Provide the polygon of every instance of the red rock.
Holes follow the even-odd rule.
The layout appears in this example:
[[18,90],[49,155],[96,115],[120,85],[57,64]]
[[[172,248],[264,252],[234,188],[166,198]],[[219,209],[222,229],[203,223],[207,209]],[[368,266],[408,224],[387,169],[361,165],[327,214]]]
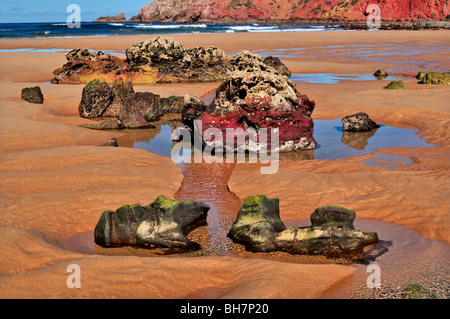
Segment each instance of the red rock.
[[450,14],[450,5],[449,1],[429,0],[300,0],[194,0],[189,1],[181,0],[154,0],[140,10],[139,14],[129,20],[139,22],[211,22],[216,23],[239,22],[280,20],[316,18],[349,21],[363,21],[367,19],[366,10],[369,4],[376,4],[380,6],[382,20],[389,21],[401,20],[405,21],[423,19],[442,19]]

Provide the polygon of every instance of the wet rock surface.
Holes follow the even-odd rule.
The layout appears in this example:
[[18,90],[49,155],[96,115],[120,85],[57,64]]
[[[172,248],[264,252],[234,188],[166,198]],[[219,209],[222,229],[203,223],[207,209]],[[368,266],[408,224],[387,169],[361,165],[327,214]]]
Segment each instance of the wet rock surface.
[[278,199],[270,199],[263,195],[257,195],[246,198],[229,232],[229,236],[237,243],[243,244],[247,250],[260,252],[285,251],[294,254],[316,254],[325,255],[330,257],[357,256],[361,255],[365,246],[379,242],[377,234],[372,232],[366,233],[354,227],[353,223],[356,217],[356,212],[337,206],[326,206],[318,208],[311,214],[311,227],[295,228],[286,228],[280,218],[279,213]]
[[[270,151],[277,150],[283,152],[308,149],[314,149],[317,145],[312,133],[314,124],[311,115],[316,103],[296,90],[295,84],[277,71],[263,62],[259,55],[244,51],[232,57],[230,63],[235,71],[231,72],[226,80],[217,88],[215,97],[210,105],[205,105],[198,97],[190,95],[185,97],[185,103],[182,113],[183,123],[193,131],[201,132],[204,144],[208,147],[217,147],[232,151],[253,152]],[[222,139],[204,133],[210,128],[219,129],[222,135]],[[194,120],[201,121],[201,127],[194,128]],[[234,129],[235,135],[231,136],[227,133],[227,129]],[[278,141],[272,139],[273,133],[278,133]]]
[[368,114],[361,112],[342,118],[342,128],[343,132],[367,132],[371,131],[380,127],[377,123],[370,119]]
[[114,211],[107,211],[103,212],[95,228],[94,235],[96,244],[105,247],[135,246],[145,248],[159,247],[168,248],[172,248],[193,249],[198,248],[197,244],[191,241],[186,237],[190,232],[196,228],[206,224],[206,219],[209,206],[201,202],[189,201],[178,201],[166,198],[161,195],[152,203],[143,207],[139,204],[127,205],[121,207]]

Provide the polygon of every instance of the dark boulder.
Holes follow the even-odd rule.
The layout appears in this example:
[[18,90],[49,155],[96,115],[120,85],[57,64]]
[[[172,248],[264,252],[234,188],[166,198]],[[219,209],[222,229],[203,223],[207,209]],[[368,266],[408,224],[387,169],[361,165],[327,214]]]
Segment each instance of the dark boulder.
[[92,118],[101,117],[106,110],[110,105],[114,98],[112,90],[110,86],[105,82],[95,79],[87,84],[83,89],[80,103],[78,109],[80,116],[86,118]]
[[378,124],[369,118],[368,114],[361,112],[360,112],[353,115],[347,116],[341,120],[343,125],[342,129],[343,129],[344,132],[367,132],[380,127]]
[[43,95],[39,86],[34,86],[36,87],[24,88],[22,90],[21,95],[21,99],[26,101],[30,103],[41,104],[43,104],[44,99]]
[[390,81],[387,86],[383,87],[383,89],[390,90],[405,90],[405,87],[403,82],[401,81]]

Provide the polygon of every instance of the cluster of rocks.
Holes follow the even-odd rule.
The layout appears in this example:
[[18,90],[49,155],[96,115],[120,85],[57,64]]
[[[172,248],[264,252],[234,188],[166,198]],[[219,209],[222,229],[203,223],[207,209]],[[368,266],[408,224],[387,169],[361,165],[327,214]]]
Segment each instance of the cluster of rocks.
[[80,104],[78,109],[81,117],[88,118],[108,118],[104,120],[93,124],[84,124],[80,126],[87,128],[103,130],[112,129],[128,129],[153,127],[151,123],[159,119],[163,114],[167,113],[180,112],[183,104],[183,98],[174,96],[162,99],[159,95],[148,92],[134,92],[132,82],[114,81],[112,86],[97,79],[90,82],[84,87]]
[[[340,207],[330,206],[321,207],[315,210],[311,216],[311,227],[299,228],[286,228],[279,215],[279,200],[268,198],[264,195],[257,195],[246,198],[228,234],[234,242],[244,245],[247,250],[259,252],[284,251],[295,254],[321,254],[331,257],[338,257],[361,254],[365,246],[376,243],[378,239],[377,233],[365,233],[353,226],[356,215],[353,211]],[[206,224],[207,213],[210,207],[204,203],[192,201],[178,201],[159,196],[154,202],[144,207],[139,204],[121,206],[115,211],[107,211],[103,212],[95,228],[94,235],[95,243],[104,247],[135,246],[146,248],[158,247],[169,248],[196,249],[200,248],[198,244],[189,240],[186,235],[196,228]]]
[[[50,83],[86,83],[94,79],[99,79],[106,82],[112,82],[116,80],[130,81],[134,83],[202,82],[209,81],[218,81],[226,79],[228,73],[235,71],[234,66],[230,63],[231,57],[227,56],[223,50],[212,46],[208,48],[203,47],[185,48],[180,43],[171,38],[161,36],[156,38],[145,41],[136,42],[125,51],[126,58],[122,59],[116,56],[99,51],[92,51],[86,48],[76,48],[66,54],[67,63],[53,72],[55,76]],[[284,74],[290,75],[289,71],[277,58],[269,57],[264,61],[269,65],[280,70]]]
[[[196,96],[190,95],[185,97],[185,105],[182,112],[183,123],[193,132],[201,133],[204,145],[212,147],[221,147],[225,150],[230,147],[235,151],[259,152],[263,150],[277,150],[281,152],[316,148],[317,144],[313,137],[313,128],[314,124],[311,115],[316,103],[296,90],[295,83],[289,80],[284,66],[281,62],[271,58],[271,64],[275,64],[279,71],[265,63],[258,54],[253,54],[248,51],[243,51],[230,59],[230,64],[234,70],[222,84],[217,88],[215,97],[210,105],[206,105]],[[223,141],[218,141],[215,136],[207,136],[204,132],[210,128],[214,128],[222,131]],[[279,137],[279,146],[272,147],[271,129],[277,130]],[[248,134],[250,128],[256,133],[256,140],[245,139],[245,134]],[[234,140],[239,140],[241,134],[245,141],[245,145],[237,145]],[[233,136],[228,136],[226,131],[230,128],[237,133]],[[194,120],[201,120],[202,127],[194,127]],[[267,143],[260,143],[263,134]],[[234,141],[227,142],[228,137]],[[269,130],[264,133],[263,128]]]
[[311,214],[311,227],[296,228],[286,228],[279,215],[279,200],[268,198],[264,195],[256,195],[246,198],[229,232],[229,237],[236,242],[244,245],[247,250],[260,252],[281,251],[286,251],[293,254],[320,254],[335,257],[362,253],[365,246],[378,242],[378,235],[372,232],[366,233],[354,227],[353,223],[356,217],[355,212],[338,206],[326,206],[318,208]]
[[420,81],[417,83],[422,84],[437,84],[450,85],[450,72],[441,72],[443,73],[437,72],[419,72],[416,76],[416,78]]

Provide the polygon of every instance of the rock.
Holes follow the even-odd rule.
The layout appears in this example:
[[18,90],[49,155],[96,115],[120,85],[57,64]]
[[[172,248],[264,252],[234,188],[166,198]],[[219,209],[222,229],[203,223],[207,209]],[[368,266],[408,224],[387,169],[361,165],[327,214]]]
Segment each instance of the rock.
[[68,62],[61,67],[53,71],[55,77],[51,79],[51,83],[56,84],[60,83],[73,84],[86,83],[94,79],[100,79],[101,81],[112,82],[117,79],[129,77],[129,68],[123,60],[115,56],[105,53],[101,51],[95,52],[85,48],[78,48],[72,50],[65,55]]
[[398,89],[405,90],[405,87],[402,81],[391,81],[387,86],[383,87],[383,89],[392,90],[396,90]]
[[291,76],[291,72],[281,61],[278,57],[269,56],[265,58],[263,62],[267,65],[271,67],[284,76],[289,77]]
[[198,247],[195,243],[186,238],[186,235],[194,229],[198,227],[206,224],[207,213],[210,207],[204,203],[192,201],[179,201],[168,199],[161,195],[154,202],[144,207],[139,204],[127,205],[121,207],[114,211],[107,211],[103,212],[95,228],[94,235],[96,244],[104,247],[135,246],[145,248],[159,247],[166,248],[185,248],[189,249]]
[[402,292],[402,298],[405,299],[437,299],[436,295],[435,295],[431,292],[423,287],[423,286],[416,284],[410,284],[406,285]]
[[376,71],[373,75],[379,80],[383,79],[389,76],[389,75],[386,71],[382,70],[381,71],[380,69]]
[[441,73],[437,72],[419,72],[416,76],[416,78],[420,81],[417,83],[422,84],[439,84],[450,85],[450,72],[445,72]]
[[361,112],[360,112],[353,115],[347,116],[341,120],[343,125],[343,128],[342,128],[344,132],[367,132],[380,127],[379,125],[369,118],[368,114]]
[[184,97],[180,96],[172,96],[165,98],[161,98],[160,103],[161,103],[161,107],[164,113],[181,113],[184,103]]
[[354,227],[353,223],[356,217],[355,212],[338,206],[325,206],[316,209],[311,216],[311,220],[312,226],[310,227],[296,229],[290,228],[280,233],[275,240],[275,247],[279,250],[283,250],[299,254],[321,254],[332,257],[339,257],[349,255],[358,255],[362,253],[365,246],[378,242],[378,238],[377,234],[372,232],[366,233]]
[[30,103],[41,104],[43,104],[44,99],[43,95],[39,86],[34,86],[36,87],[23,88],[21,94],[21,99],[26,101]]
[[244,145],[237,145],[233,142],[227,143],[235,151],[262,151],[267,145],[267,149],[271,150],[271,134],[270,129],[278,129],[279,135],[279,152],[307,149],[314,149],[317,145],[312,135],[313,123],[311,116],[315,103],[297,91],[294,83],[263,62],[260,57],[247,51],[243,51],[230,59],[230,67],[233,71],[229,73],[227,80],[222,83],[216,91],[216,95],[212,103],[208,107],[197,97],[190,95],[185,97],[185,105],[182,112],[183,123],[194,132],[193,120],[202,120],[202,127],[197,129],[203,135],[203,141],[206,146],[220,146],[221,142],[216,139],[206,137],[203,133],[209,128],[216,128],[222,131],[224,150],[228,139],[226,132],[227,128],[240,129],[243,135],[247,129],[253,129],[260,141],[263,131],[260,130],[264,128],[269,129],[266,146],[261,143],[254,143],[246,139]]
[[149,92],[139,92],[135,93],[131,82],[115,81],[111,87],[105,82],[101,82],[97,79],[88,83],[84,89],[81,101],[79,107],[80,116],[87,118],[111,117],[116,118],[93,124],[85,124],[81,127],[100,130],[125,128],[127,129],[144,128],[155,128],[151,123],[158,120],[164,113],[161,104],[160,96]]
[[[182,0],[154,0],[142,8],[137,15],[131,18],[131,22],[156,22],[181,23],[185,22],[194,23],[217,23],[217,22],[234,24],[238,23],[279,22],[297,23],[314,19],[318,19],[321,24],[331,21],[361,21],[367,29],[367,16],[366,9],[375,1],[369,0],[344,0],[340,1],[318,0],[312,1],[294,0],[290,1],[278,0],[197,0],[188,1]],[[449,11],[447,2],[431,0],[412,0],[408,1],[398,0],[390,1],[377,1],[382,14],[383,23],[394,21],[415,21],[421,19],[444,19]]]
[[101,117],[105,111],[112,102],[114,97],[110,86],[106,82],[102,82],[97,79],[90,82],[84,87],[82,93],[82,97],[78,109],[80,116],[86,118],[92,118]]
[[84,124],[80,125],[80,127],[89,129],[100,130],[117,130],[121,128],[121,122],[117,119],[108,119],[92,124]]
[[93,21],[95,23],[114,23],[114,22],[118,23],[123,22],[127,22],[127,20],[124,13],[123,12],[113,17],[109,16],[106,16],[100,17]]
[[244,245],[248,248],[254,251],[270,251],[274,250],[274,241],[277,234],[286,228],[279,216],[279,201],[277,198],[273,199],[268,198],[264,195],[255,195],[245,199],[239,211],[236,219],[229,232],[229,237],[236,242]]
[[365,246],[378,242],[378,237],[376,233],[365,233],[354,227],[353,223],[356,216],[355,212],[338,206],[326,206],[316,209],[311,216],[311,226],[297,229],[285,227],[279,216],[278,199],[270,199],[262,195],[246,198],[238,215],[229,232],[229,237],[237,243],[243,244],[247,250],[268,252],[273,251],[285,251],[295,254],[321,254],[331,257],[337,257],[356,256],[362,254]]
[[118,145],[119,147],[118,142],[116,137],[112,137],[114,138],[111,138],[107,145],[107,146],[114,147],[118,147]]

